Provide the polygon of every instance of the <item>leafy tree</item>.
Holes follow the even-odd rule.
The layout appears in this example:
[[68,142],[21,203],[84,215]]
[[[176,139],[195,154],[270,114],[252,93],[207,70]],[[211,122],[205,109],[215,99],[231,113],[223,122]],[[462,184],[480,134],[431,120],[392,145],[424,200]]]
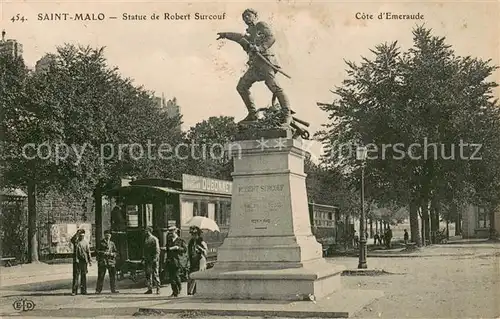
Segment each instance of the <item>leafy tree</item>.
[[186,159],[187,171],[193,174],[221,179],[231,179],[232,167],[232,160],[226,156],[225,148],[227,144],[235,140],[238,129],[233,117],[220,116],[218,117],[211,117],[198,123],[189,129],[186,135],[186,144],[190,146],[190,153]]
[[[28,186],[28,248],[30,252],[29,259],[34,262],[38,261],[36,222],[36,213],[34,204],[35,198],[35,185],[32,181],[34,177],[32,173],[37,165],[44,165],[39,161],[33,161],[26,165],[18,155],[20,149],[26,144],[27,130],[36,120],[34,112],[27,91],[30,86],[30,81],[29,72],[24,63],[22,57],[3,54],[0,58],[1,86],[2,93],[0,98],[2,107],[1,114],[2,119],[1,124],[2,141],[1,164],[3,175],[3,185],[7,187],[14,185]],[[48,134],[55,138],[56,133],[52,132]]]
[[[342,86],[333,91],[340,97],[330,104],[320,104],[321,108],[329,113],[331,122],[318,135],[326,145],[348,145],[351,152],[359,145],[375,144],[379,147],[376,158],[367,160],[367,184],[371,189],[371,197],[383,203],[395,202],[402,206],[409,205],[412,240],[419,242],[418,211],[422,213],[424,237],[430,239],[430,213],[439,211],[442,202],[449,202],[458,196],[472,201],[474,196],[463,196],[471,189],[481,193],[483,201],[496,202],[498,191],[497,175],[488,176],[488,185],[479,181],[490,168],[497,173],[499,164],[497,146],[492,142],[500,131],[496,101],[492,99],[492,90],[497,84],[486,81],[495,69],[489,62],[469,57],[458,57],[445,42],[445,38],[433,36],[428,28],[418,27],[413,30],[414,47],[402,54],[396,43],[378,45],[371,52],[376,56],[372,59],[364,58],[360,65],[347,61],[349,78],[344,81]],[[452,145],[458,146],[461,141],[487,144],[489,148],[480,153],[489,161],[474,161],[461,159],[458,147],[451,149]],[[358,162],[331,146],[324,162],[331,163],[333,159],[340,157],[342,165],[355,171],[360,169]],[[413,142],[422,146],[413,156],[402,156],[395,145],[406,151]],[[443,157],[443,144],[446,156],[453,154],[455,161]],[[426,142],[439,144],[435,146],[425,147]],[[471,156],[470,150],[466,149],[465,154]],[[380,149],[384,145],[390,145],[384,150]],[[433,209],[429,212],[431,201]]]
[[[158,150],[153,147],[148,155],[148,145],[162,143],[170,146],[179,144],[184,136],[178,130],[180,118],[169,118],[155,102],[152,93],[133,85],[131,80],[122,78],[117,69],[108,67],[103,48],[98,49],[66,45],[58,48],[57,54],[53,55],[49,67],[40,72],[28,74],[20,61],[2,60],[4,99],[5,111],[2,123],[5,139],[3,145],[5,179],[7,185],[28,185],[29,226],[32,243],[30,248],[32,261],[38,260],[36,244],[36,229],[35,190],[43,192],[54,186],[61,192],[70,192],[74,194],[87,194],[97,188],[96,200],[100,200],[100,190],[105,187],[108,181],[124,175],[163,175],[167,169],[175,172],[179,165],[174,163],[177,159],[172,155],[166,160],[150,158]],[[23,155],[24,146],[30,144],[47,146],[36,157],[31,147],[30,158]],[[60,157],[55,156],[56,147],[60,152]],[[103,231],[97,228],[96,233]]]

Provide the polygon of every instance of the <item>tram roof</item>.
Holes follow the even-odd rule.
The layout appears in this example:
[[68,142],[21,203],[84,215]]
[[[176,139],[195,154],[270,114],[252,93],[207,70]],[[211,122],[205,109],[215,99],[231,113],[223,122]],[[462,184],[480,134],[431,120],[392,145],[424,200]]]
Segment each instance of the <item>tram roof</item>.
[[142,192],[155,192],[163,194],[167,194],[172,193],[176,194],[180,193],[180,191],[172,188],[146,185],[128,185],[130,186],[125,186],[114,188],[110,190],[104,192],[104,195],[113,196],[124,196],[132,194],[138,195]]
[[311,204],[317,207],[328,208],[333,209],[331,208],[335,209],[339,209],[339,207],[334,205],[319,204],[314,202],[309,202],[309,204]]
[[177,180],[173,179],[161,178],[146,178],[142,179],[139,179],[130,181],[130,185],[151,186],[181,190],[183,185],[182,186],[182,181]]

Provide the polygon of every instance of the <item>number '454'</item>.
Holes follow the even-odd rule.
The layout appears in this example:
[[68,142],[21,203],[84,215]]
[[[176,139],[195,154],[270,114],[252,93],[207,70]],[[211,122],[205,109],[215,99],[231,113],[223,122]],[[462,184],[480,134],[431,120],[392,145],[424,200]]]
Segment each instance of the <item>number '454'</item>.
[[25,22],[27,19],[23,16],[19,14],[15,15],[10,19],[13,22],[19,21],[21,22]]

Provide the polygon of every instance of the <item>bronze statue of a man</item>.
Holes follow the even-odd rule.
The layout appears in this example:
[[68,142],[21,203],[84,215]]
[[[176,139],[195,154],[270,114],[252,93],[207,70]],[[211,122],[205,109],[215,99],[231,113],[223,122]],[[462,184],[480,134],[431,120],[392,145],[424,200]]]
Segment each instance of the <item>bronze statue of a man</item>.
[[250,93],[251,86],[256,82],[264,81],[266,85],[273,94],[278,100],[281,107],[288,114],[290,114],[289,102],[282,88],[276,80],[276,73],[280,70],[275,57],[271,50],[271,48],[275,42],[274,36],[269,26],[264,22],[257,22],[257,12],[252,9],[246,9],[241,16],[248,27],[245,34],[241,34],[229,32],[224,32],[218,33],[218,39],[227,39],[239,43],[248,54],[249,58],[247,63],[249,67],[246,72],[240,79],[237,86],[237,90],[241,97],[248,111],[248,116],[241,122],[257,120],[256,108]]

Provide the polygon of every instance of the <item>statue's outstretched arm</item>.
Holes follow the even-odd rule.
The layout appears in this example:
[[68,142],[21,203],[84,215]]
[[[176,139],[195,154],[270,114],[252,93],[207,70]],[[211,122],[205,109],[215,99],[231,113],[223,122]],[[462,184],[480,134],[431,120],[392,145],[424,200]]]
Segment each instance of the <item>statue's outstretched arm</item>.
[[244,50],[247,51],[249,50],[249,43],[244,34],[232,32],[220,32],[219,34],[218,32],[218,36],[217,40],[222,39],[227,39],[231,41],[233,41],[241,45]]

